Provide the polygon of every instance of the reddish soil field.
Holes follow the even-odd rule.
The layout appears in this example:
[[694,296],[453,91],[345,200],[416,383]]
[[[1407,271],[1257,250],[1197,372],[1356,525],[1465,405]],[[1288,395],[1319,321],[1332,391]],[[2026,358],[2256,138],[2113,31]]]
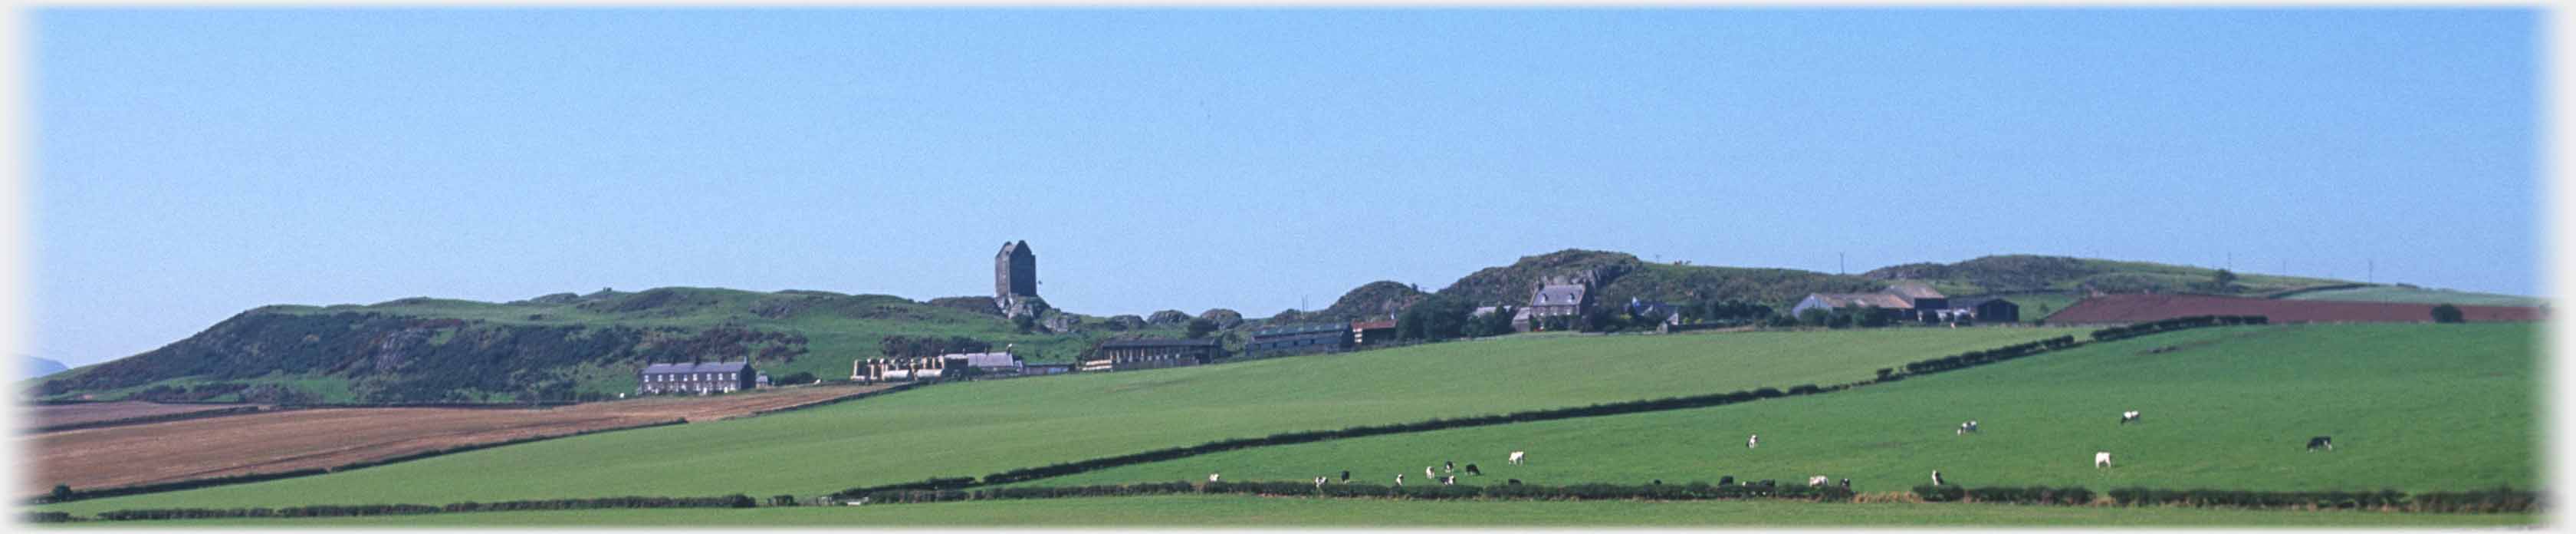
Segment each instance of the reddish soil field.
[[[2274,323],[2339,322],[2430,322],[2433,304],[2332,301],[2283,300],[2192,295],[2129,294],[2086,298],[2048,317],[2046,322],[2054,324],[2098,324],[2146,322],[2181,317],[2207,315],[2263,315]],[[2465,320],[2471,322],[2524,322],[2544,319],[2540,308],[2489,306],[2458,306]]]
[[72,424],[94,423],[255,406],[251,404],[165,404],[137,401],[117,401],[111,402],[31,406],[22,411],[22,424],[30,428],[38,428]]
[[51,432],[21,437],[20,470],[31,475],[22,486],[27,497],[45,492],[55,484],[93,489],[213,477],[328,467],[467,445],[643,425],[681,419],[699,423],[880,391],[888,386],[813,386],[710,397],[661,397],[581,404],[549,409],[402,408],[335,408],[287,410],[232,416]]

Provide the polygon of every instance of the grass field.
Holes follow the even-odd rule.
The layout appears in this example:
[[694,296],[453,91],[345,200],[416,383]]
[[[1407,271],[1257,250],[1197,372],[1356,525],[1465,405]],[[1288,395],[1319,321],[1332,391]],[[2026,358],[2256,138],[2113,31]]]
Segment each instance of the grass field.
[[2385,302],[2495,306],[2538,306],[2546,304],[2546,299],[2522,296],[2435,289],[2394,286],[2369,286],[2364,287],[2295,293],[2284,298],[2295,300],[2317,300]]
[[1745,501],[1647,502],[1635,501],[1415,501],[1218,496],[1157,496],[875,506],[682,510],[611,510],[484,513],[342,518],[81,523],[72,527],[153,528],[247,527],[558,527],[613,526],[666,528],[689,527],[778,527],[845,528],[1006,526],[1029,527],[1159,526],[1229,528],[1256,526],[1357,527],[1584,526],[1742,527],[1755,526],[1895,527],[1962,526],[2160,527],[2262,526],[2283,527],[2515,527],[2541,524],[2541,516],[2529,514],[2414,514],[2367,512],[2027,506],[1966,504],[1872,504]]
[[[2540,484],[2536,326],[2525,324],[2376,324],[2234,327],[2161,334],[1831,394],[1699,409],[1449,430],[1236,451],[1029,482],[1037,486],[1204,479],[1212,471],[1230,480],[1301,480],[1351,469],[1355,479],[1384,485],[1400,472],[1419,485],[1424,465],[1479,463],[1486,477],[1460,477],[1461,484],[1498,484],[1508,477],[1540,484],[1716,481],[1721,475],[1802,483],[1809,474],[1851,479],[1858,491],[1899,491],[1924,482],[1936,468],[1952,483],[1970,485],[2080,485],[2100,491],[2129,486],[2279,490],[2464,490],[2496,487],[2535,488]],[[2330,434],[2339,448],[2331,452],[2304,452],[2307,437]],[[2113,452],[2116,468],[2096,470],[2090,463],[2094,451]],[[1958,422],[1979,419],[1981,434],[1954,435]],[[2143,422],[2120,426],[2117,414],[2142,410]],[[1505,454],[1527,450],[1527,465],[1506,465]],[[1749,433],[1762,436],[1758,450],[1745,447]]]
[[1506,338],[1210,366],[942,385],[861,401],[755,418],[584,436],[466,453],[329,475],[163,494],[67,503],[46,508],[85,513],[123,508],[270,506],[343,503],[432,503],[621,495],[816,494],[860,486],[999,471],[1236,437],[1667,396],[1858,380],[1903,362],[2067,334],[2073,329],[1973,328],[1807,332]]

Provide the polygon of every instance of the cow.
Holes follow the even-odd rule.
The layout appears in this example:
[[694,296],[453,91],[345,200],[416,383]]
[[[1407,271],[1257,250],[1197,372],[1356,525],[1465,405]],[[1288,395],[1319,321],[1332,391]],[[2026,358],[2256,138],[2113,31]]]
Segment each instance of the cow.
[[2094,456],[2094,464],[2096,468],[2112,467],[2112,460],[2111,453],[2105,452],[2097,452]]
[[1339,481],[1347,483],[1350,477],[1350,471],[1346,470],[1340,471],[1340,476]]
[[1748,441],[1748,449],[1757,448],[1758,446],[1758,434],[1749,436]]
[[1721,477],[1718,485],[1732,485],[1736,480],[1730,475],[1726,475]]
[[1208,482],[1215,482],[1219,481],[1219,473],[1212,473],[1208,477]]
[[1822,475],[1816,475],[1810,477],[1807,485],[1810,487],[1818,487],[1823,486],[1829,483],[1830,479],[1829,477]]
[[2139,411],[2132,410],[2130,411],[2124,411],[2121,416],[2120,423],[2124,425],[2133,422],[2137,422],[2141,421]]
[[1654,479],[1650,481],[1650,485],[1661,485],[1664,483],[1659,479]]
[[1972,420],[1961,424],[1955,433],[1958,435],[1963,435],[1967,433],[1974,433],[1978,432],[1978,427],[1977,422]]
[[1319,476],[1314,479],[1314,486],[1319,489],[1329,481],[1329,477],[1323,476]]
[[1404,478],[1404,474],[1399,474],[1395,476],[1394,482],[1394,486],[1399,487],[1403,486]]
[[1841,489],[1849,490],[1851,487],[1851,483],[1848,478],[1844,478],[1839,481]]
[[1933,470],[1931,473],[1931,482],[1933,486],[1940,486],[1944,484],[1941,474],[1938,470]]
[[1455,476],[1445,476],[1441,478],[1443,485],[1453,485],[1455,480]]
[[1449,473],[1454,472],[1456,466],[1453,461],[1444,461],[1442,468],[1442,473]]
[[1476,476],[1481,476],[1482,474],[1480,469],[1476,464],[1470,463],[1465,466],[1464,469],[1468,474]]
[[1507,479],[1507,485],[1513,485],[1515,486],[1523,484],[1519,479]]
[[1426,479],[1437,480],[1438,476],[1433,472],[1433,468],[1427,465],[1424,469]]
[[2333,445],[2329,436],[2317,436],[2311,438],[2306,445],[2307,451],[2314,451],[2321,448],[2329,451],[2333,450]]
[[1523,464],[1524,458],[1524,451],[1512,451],[1508,457],[1508,464],[1517,465]]

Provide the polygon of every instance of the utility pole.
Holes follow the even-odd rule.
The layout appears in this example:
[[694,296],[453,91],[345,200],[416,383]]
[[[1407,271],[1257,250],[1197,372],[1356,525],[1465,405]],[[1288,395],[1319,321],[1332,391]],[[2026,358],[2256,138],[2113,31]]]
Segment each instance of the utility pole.
[[1847,274],[1847,264],[1845,261],[1845,255],[1842,251],[1837,253],[1838,269],[1837,275],[1842,275]]

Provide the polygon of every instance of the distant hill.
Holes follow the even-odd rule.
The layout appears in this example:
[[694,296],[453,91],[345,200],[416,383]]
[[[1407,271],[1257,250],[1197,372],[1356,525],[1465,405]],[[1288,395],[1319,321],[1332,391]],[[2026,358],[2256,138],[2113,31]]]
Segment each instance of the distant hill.
[[1378,281],[1363,285],[1347,292],[1326,309],[1303,315],[1300,319],[1304,321],[1330,322],[1335,321],[1362,321],[1386,319],[1400,312],[1430,295],[1407,284],[1390,281]]
[[24,368],[28,378],[42,377],[68,370],[68,366],[58,361],[45,358],[29,356],[22,356]]
[[749,360],[775,378],[802,371],[826,378],[847,376],[851,360],[880,356],[879,341],[887,335],[969,337],[998,347],[1009,343],[1031,361],[1068,361],[1102,337],[1113,335],[1177,335],[1177,326],[1154,332],[1110,332],[1099,322],[1066,315],[1079,330],[1066,334],[1024,333],[995,313],[964,306],[971,299],[944,299],[939,306],[886,295],[851,295],[818,291],[759,292],[724,289],[672,287],[630,293],[605,290],[586,295],[564,293],[505,303],[411,297],[372,305],[269,306],[242,312],[188,338],[154,350],[38,381],[34,392],[42,398],[92,393],[100,398],[290,402],[510,402],[533,396],[551,399],[609,396],[635,388],[634,370],[648,362]]
[[2109,293],[2195,293],[2252,296],[2302,288],[2353,283],[2340,280],[2233,272],[2235,280],[2224,287],[2210,284],[2221,270],[2168,264],[2036,255],[2001,255],[1982,257],[1951,264],[1917,263],[1888,266],[1866,272],[1860,275],[1874,280],[1910,279],[1931,282],[1937,290],[1953,295],[2077,291],[2089,288]]
[[2279,298],[2301,300],[2360,301],[2435,304],[2450,304],[2464,306],[2546,306],[2546,298],[2426,288],[2403,284],[2391,285],[2359,285],[2348,287],[2332,287],[2316,290],[2288,292],[2274,297]]

